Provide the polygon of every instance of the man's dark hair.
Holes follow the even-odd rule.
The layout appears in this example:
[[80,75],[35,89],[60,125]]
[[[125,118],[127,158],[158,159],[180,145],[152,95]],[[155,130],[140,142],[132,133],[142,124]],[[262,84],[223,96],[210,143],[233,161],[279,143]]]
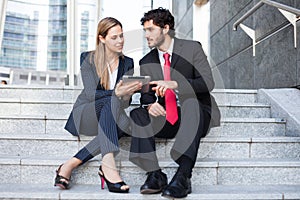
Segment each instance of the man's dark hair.
[[3,84],[7,85],[7,81],[6,80],[2,80],[1,83],[2,84]]
[[169,29],[170,29],[168,33],[171,37],[174,37],[175,35],[175,30],[174,26],[175,26],[174,20],[174,16],[172,15],[168,9],[165,9],[161,7],[159,7],[159,8],[151,10],[146,13],[144,13],[144,15],[141,19],[141,25],[145,25],[143,24],[147,21],[153,20],[153,24],[154,24],[162,28],[164,28],[165,25],[169,25]]

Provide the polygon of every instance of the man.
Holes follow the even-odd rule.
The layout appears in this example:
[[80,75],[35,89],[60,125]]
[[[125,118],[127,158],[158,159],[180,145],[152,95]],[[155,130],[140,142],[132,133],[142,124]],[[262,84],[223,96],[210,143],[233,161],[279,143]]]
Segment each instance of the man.
[[[148,91],[142,90],[140,101],[142,106],[131,111],[130,115],[134,123],[132,125],[132,136],[130,160],[147,172],[147,179],[140,189],[141,194],[152,194],[162,192],[162,196],[169,198],[182,198],[187,196],[191,191],[191,182],[192,170],[195,164],[200,141],[200,139],[206,135],[210,127],[218,126],[220,122],[220,112],[216,105],[214,98],[210,95],[210,91],[214,88],[214,83],[210,66],[199,42],[178,39],[175,37],[174,18],[168,10],[162,8],[158,8],[145,13],[141,20],[149,47],[153,49],[140,60],[140,71],[141,75],[150,75],[152,80]],[[169,185],[166,174],[161,171],[156,153],[155,138],[175,138],[175,140],[170,153],[172,158],[179,166]]]
[[3,85],[7,85],[7,81],[6,80],[2,80],[1,83]]

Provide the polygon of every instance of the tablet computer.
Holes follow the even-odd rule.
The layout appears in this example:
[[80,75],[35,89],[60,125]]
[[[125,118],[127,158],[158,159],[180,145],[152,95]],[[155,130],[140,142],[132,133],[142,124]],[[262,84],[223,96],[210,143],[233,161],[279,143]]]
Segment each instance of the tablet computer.
[[151,77],[149,76],[136,76],[124,75],[122,79],[124,83],[132,82],[133,81],[137,81],[142,82],[143,85],[145,85],[149,83],[151,79]]

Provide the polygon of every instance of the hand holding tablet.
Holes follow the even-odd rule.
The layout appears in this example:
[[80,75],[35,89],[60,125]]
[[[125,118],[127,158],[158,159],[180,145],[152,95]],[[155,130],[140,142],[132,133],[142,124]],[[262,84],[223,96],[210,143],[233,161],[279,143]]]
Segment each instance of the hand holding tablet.
[[124,84],[134,82],[140,82],[142,83],[142,87],[141,91],[145,92],[149,90],[149,83],[151,79],[151,77],[149,76],[136,76],[124,75],[122,79],[122,80]]
[[124,75],[122,79],[123,81],[123,83],[125,83],[137,81],[142,83],[142,85],[145,85],[149,83],[151,79],[151,77],[149,76],[136,76]]

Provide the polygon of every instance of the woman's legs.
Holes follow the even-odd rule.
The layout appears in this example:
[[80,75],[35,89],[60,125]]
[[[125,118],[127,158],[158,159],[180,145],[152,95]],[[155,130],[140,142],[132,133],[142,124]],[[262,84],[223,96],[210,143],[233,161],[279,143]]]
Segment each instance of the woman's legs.
[[[102,107],[101,112],[99,118],[98,137],[100,144],[101,142],[100,148],[102,155],[102,170],[105,177],[109,182],[113,183],[117,183],[122,181],[117,169],[114,157],[119,151],[119,147],[118,140],[120,136],[118,128],[116,122],[118,119],[120,111],[118,106],[116,106],[116,103],[110,101],[105,103]],[[125,190],[129,189],[129,185],[124,185],[119,189]],[[114,107],[111,106],[114,105]]]
[[[108,153],[102,157],[102,170],[106,179],[112,183],[117,183],[122,181],[121,177],[120,176],[116,167],[115,159],[114,158],[114,154],[112,153]],[[123,190],[129,189],[129,187],[128,185],[124,185],[120,188]]]
[[95,156],[100,154],[99,143],[100,140],[99,139],[97,135],[95,138],[94,138],[84,147],[70,159],[65,162],[61,167],[59,174],[60,175],[69,179],[73,170],[80,165],[81,165],[85,163],[89,160]]
[[95,110],[95,106],[94,102],[89,104],[85,105],[85,108],[83,110],[81,119],[81,123],[79,133],[83,135],[92,136],[96,136],[96,137],[92,139],[89,143],[78,152],[77,152],[75,156],[65,162],[61,167],[59,174],[60,175],[67,178],[70,178],[73,170],[80,165],[84,164],[86,162],[95,156],[100,154],[99,143],[99,139],[97,139],[98,125],[97,117],[96,114]]
[[[85,135],[92,136],[96,135],[96,137],[94,138],[73,157],[64,163],[61,168],[59,174],[60,175],[67,178],[70,178],[72,171],[78,166],[83,164],[95,156],[100,154],[102,150],[103,155],[102,162],[103,163],[102,168],[103,172],[108,180],[113,183],[119,182],[122,180],[116,168],[114,157],[114,153],[117,153],[119,150],[118,143],[118,139],[122,137],[122,133],[117,127],[115,122],[116,120],[120,121],[121,128],[119,129],[125,130],[129,123],[124,115],[126,115],[124,111],[122,111],[120,117],[118,113],[121,110],[117,110],[117,106],[111,107],[111,101],[96,101],[95,103],[91,103],[86,105],[84,110],[82,114],[82,119],[79,133]],[[120,188],[125,191],[129,186],[125,185]],[[115,119],[116,116],[119,116],[119,118]],[[101,110],[97,110],[100,106]]]
[[[71,174],[73,170],[74,169],[82,163],[82,161],[74,157],[72,157],[72,158],[66,161],[61,167],[58,173],[59,173],[59,175],[66,178],[70,180]],[[61,180],[61,181],[66,182],[68,185],[69,181],[68,180],[62,179]]]

